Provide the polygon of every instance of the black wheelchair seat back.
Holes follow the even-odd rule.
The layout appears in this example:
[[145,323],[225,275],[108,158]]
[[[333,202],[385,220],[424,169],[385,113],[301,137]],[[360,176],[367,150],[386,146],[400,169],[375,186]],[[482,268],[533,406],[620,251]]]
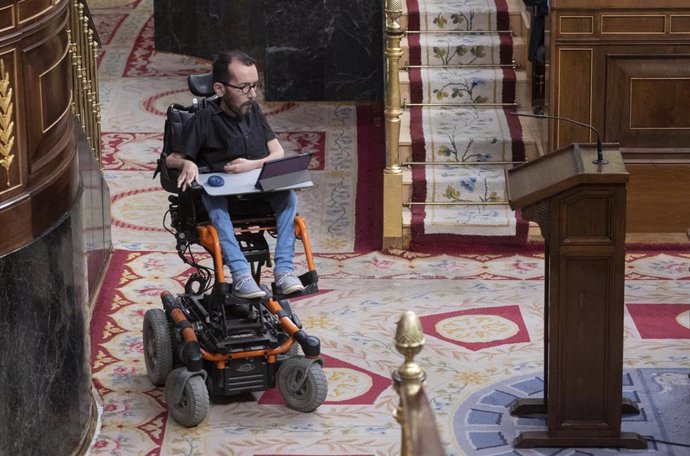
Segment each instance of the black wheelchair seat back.
[[196,114],[199,110],[204,108],[208,100],[213,99],[215,94],[213,89],[212,72],[201,74],[188,76],[187,80],[189,89],[192,94],[202,98],[200,99],[194,98],[191,105],[185,105],[174,103],[168,106],[164,128],[163,148],[154,174],[154,178],[161,172],[161,184],[164,189],[171,193],[178,193],[176,181],[177,177],[177,171],[168,169],[165,165],[165,159],[173,150],[176,139],[181,136],[184,124],[187,120]]

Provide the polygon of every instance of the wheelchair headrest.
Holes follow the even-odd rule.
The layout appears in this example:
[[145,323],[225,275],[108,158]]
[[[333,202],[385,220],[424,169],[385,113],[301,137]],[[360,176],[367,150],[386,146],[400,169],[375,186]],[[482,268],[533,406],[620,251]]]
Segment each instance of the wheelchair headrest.
[[208,72],[208,73],[189,75],[187,79],[189,89],[194,95],[198,96],[209,97],[216,94],[213,88],[212,72]]

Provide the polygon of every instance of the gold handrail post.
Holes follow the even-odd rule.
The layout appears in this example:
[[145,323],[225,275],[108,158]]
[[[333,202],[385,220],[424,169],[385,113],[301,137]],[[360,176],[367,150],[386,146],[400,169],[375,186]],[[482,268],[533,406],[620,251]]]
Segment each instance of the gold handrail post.
[[397,324],[395,339],[396,350],[404,356],[404,362],[392,375],[394,387],[400,398],[399,403],[394,413],[395,418],[401,426],[401,456],[414,456],[414,444],[411,437],[416,434],[414,428],[420,424],[411,420],[406,420],[405,406],[413,401],[407,399],[415,397],[423,386],[426,376],[418,364],[414,361],[414,357],[421,351],[425,343],[420,321],[413,311],[405,311]]
[[402,0],[385,0],[386,30],[385,28],[386,46],[385,50],[386,60],[385,119],[386,153],[386,165],[383,178],[383,248],[402,248],[402,170],[399,164],[400,119],[402,112],[400,96],[399,63],[402,53],[400,45],[404,32],[400,24],[400,18],[403,12]]

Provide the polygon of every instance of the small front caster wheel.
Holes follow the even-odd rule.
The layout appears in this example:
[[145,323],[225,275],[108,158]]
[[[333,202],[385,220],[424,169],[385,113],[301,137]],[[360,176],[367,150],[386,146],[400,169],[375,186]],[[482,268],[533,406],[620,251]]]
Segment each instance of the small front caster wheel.
[[287,403],[289,407],[302,412],[311,412],[320,406],[326,398],[328,390],[327,381],[325,374],[322,367],[319,363],[307,361],[303,356],[287,358],[281,365],[277,373],[277,383],[280,394]]
[[[181,368],[174,371],[169,377],[165,387],[165,396],[169,411],[175,421],[181,425],[187,427],[194,427],[203,421],[206,416],[209,406],[209,397],[207,388],[203,377],[198,375],[186,378],[186,382],[182,388],[181,382],[185,382],[185,376],[178,375],[174,375],[176,371],[186,368]],[[181,391],[176,391],[181,388]]]

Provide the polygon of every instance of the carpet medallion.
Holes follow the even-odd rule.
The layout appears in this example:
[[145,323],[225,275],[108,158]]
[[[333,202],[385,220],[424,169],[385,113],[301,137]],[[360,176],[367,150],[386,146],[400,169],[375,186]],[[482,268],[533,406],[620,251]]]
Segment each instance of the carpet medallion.
[[[543,398],[544,383],[540,376],[522,375],[506,380],[477,392],[458,408],[454,416],[455,437],[459,445],[467,454],[479,456],[535,456],[539,455],[580,456],[600,456],[621,454],[682,456],[690,454],[690,449],[658,442],[649,442],[648,450],[629,450],[598,448],[556,449],[513,449],[512,442],[521,432],[546,430],[546,423],[543,417],[514,417],[509,414],[509,405],[518,398]],[[640,415],[624,415],[622,422],[622,432],[637,432],[644,437],[669,442],[690,444],[688,437],[688,414],[686,406],[690,405],[688,398],[690,383],[687,369],[632,369],[624,371],[622,395],[636,404],[640,410]]]

